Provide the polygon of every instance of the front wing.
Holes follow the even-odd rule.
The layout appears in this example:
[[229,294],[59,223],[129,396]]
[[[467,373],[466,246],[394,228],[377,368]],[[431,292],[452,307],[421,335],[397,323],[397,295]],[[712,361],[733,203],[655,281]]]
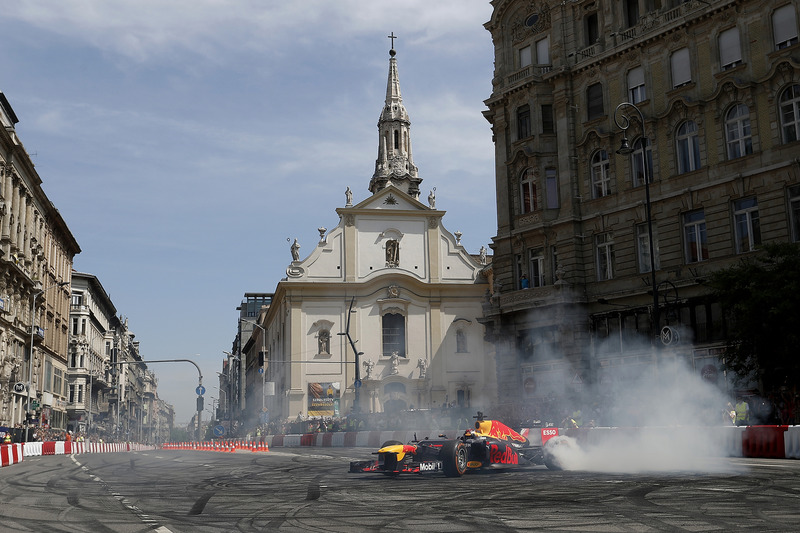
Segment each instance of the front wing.
[[373,473],[371,472],[390,474],[415,474],[436,473],[442,471],[442,464],[439,460],[402,462],[391,467],[381,463],[377,460],[366,460],[364,461],[354,461],[350,462],[350,473]]

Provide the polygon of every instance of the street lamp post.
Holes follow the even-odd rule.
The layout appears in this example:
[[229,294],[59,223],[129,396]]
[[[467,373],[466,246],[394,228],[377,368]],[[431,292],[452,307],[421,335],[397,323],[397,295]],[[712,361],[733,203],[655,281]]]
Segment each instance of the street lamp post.
[[629,155],[635,151],[629,144],[626,133],[631,124],[631,118],[638,118],[642,131],[639,143],[642,153],[643,174],[645,185],[645,197],[648,238],[651,286],[653,299],[652,303],[651,344],[659,335],[659,327],[660,319],[659,315],[658,292],[655,273],[656,269],[651,208],[650,184],[651,180],[650,167],[647,155],[647,145],[649,141],[646,136],[644,116],[637,106],[629,102],[622,102],[616,108],[614,114],[614,120],[617,126],[622,130],[623,136],[620,147],[616,152],[621,155]]
[[30,343],[29,363],[28,374],[27,394],[26,417],[26,434],[25,441],[29,443],[30,439],[31,405],[31,397],[34,351],[34,341],[36,325],[35,312],[35,304],[38,297],[53,288],[62,287],[70,283],[66,281],[54,284],[33,293],[31,297],[31,320]]

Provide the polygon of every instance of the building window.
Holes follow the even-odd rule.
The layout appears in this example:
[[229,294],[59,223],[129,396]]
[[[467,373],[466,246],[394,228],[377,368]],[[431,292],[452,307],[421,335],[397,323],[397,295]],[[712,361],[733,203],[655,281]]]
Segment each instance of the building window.
[[724,71],[736,67],[742,63],[742,58],[739,34],[738,28],[734,27],[720,33],[718,41],[719,47],[721,69]]
[[549,37],[546,37],[536,42],[536,47],[537,63],[540,65],[550,65],[551,63],[549,53]]
[[523,174],[522,180],[520,184],[521,211],[523,214],[532,212],[537,210],[537,200],[535,179],[533,173],[529,168]]
[[597,12],[593,12],[585,16],[584,22],[586,45],[587,47],[592,45],[599,40],[599,28]]
[[670,58],[673,87],[674,88],[680,87],[689,83],[692,81],[691,74],[691,68],[689,50],[688,48],[682,48],[672,53]]
[[59,395],[59,396],[63,395],[63,370],[55,368],[53,376],[53,393]]
[[73,317],[72,320],[72,335],[77,337],[78,333],[78,326],[79,322],[77,317]]
[[752,154],[752,144],[749,111],[748,107],[743,104],[737,104],[730,109],[726,116],[725,129],[728,157],[730,159],[735,159],[742,156]]
[[[636,226],[637,240],[637,245],[639,260],[639,273],[651,272],[650,263],[650,241],[647,224],[641,224]],[[660,257],[657,236],[656,227],[653,225],[653,250],[654,256],[653,258],[656,270],[660,270]]]
[[734,203],[734,221],[735,227],[736,249],[736,253],[743,253],[752,251],[761,243],[760,226],[757,199],[753,197],[736,200]]
[[773,12],[772,19],[775,49],[779,50],[798,43],[798,35],[795,9],[792,4],[787,4],[777,9]]
[[541,118],[542,134],[551,134],[555,133],[555,126],[553,112],[553,108],[552,104],[542,104],[540,110],[541,108]]
[[789,188],[789,205],[792,240],[794,242],[800,242],[800,185],[796,185]]
[[82,293],[73,293],[71,297],[71,306],[74,307],[81,307],[82,305],[83,297]]
[[468,349],[467,338],[466,332],[462,329],[458,329],[456,332],[456,353],[468,353]]
[[518,53],[519,67],[520,69],[531,65],[532,61],[531,46],[529,45],[519,49]]
[[608,155],[606,150],[598,150],[593,155],[591,161],[591,177],[593,198],[600,198],[608,195],[611,193]]
[[587,89],[587,106],[588,112],[587,119],[592,120],[604,116],[603,95],[603,91],[602,84],[598,83],[589,86]]
[[629,28],[637,25],[640,17],[639,14],[639,0],[625,0],[626,13],[626,17],[627,27]]
[[52,387],[52,380],[53,366],[50,360],[45,361],[44,374],[44,390],[49,392],[53,392]]
[[783,142],[788,143],[796,141],[800,138],[800,85],[792,85],[782,92],[780,99],[780,113],[783,136]]
[[547,168],[545,170],[546,200],[548,209],[556,209],[560,207],[560,201],[558,191],[558,186],[557,173],[555,168]]
[[684,214],[683,218],[686,259],[686,263],[693,263],[703,261],[709,259],[705,217],[703,209]]
[[652,184],[654,172],[652,151],[649,139],[644,138],[634,141],[635,150],[631,155],[632,175],[632,181],[634,188],[645,184],[645,158],[647,163],[647,172],[648,182]]
[[689,120],[684,122],[679,126],[676,137],[678,161],[678,173],[681,174],[697,170],[700,166],[700,161],[699,142],[697,132],[697,127],[694,121]]
[[611,280],[614,274],[613,267],[614,260],[613,239],[611,233],[603,233],[595,236],[596,250],[597,272],[597,277],[598,281]]
[[627,79],[630,103],[637,104],[647,99],[646,92],[644,74],[644,69],[641,67],[637,67],[628,71]]
[[519,288],[524,289],[529,288],[529,281],[524,271],[523,266],[523,259],[522,254],[515,254],[515,270],[516,278],[519,284]]
[[405,340],[405,318],[402,314],[396,313],[388,313],[382,316],[382,327],[383,355],[388,357],[395,353],[402,357],[406,357]]
[[68,402],[71,404],[75,403],[75,386],[74,384],[70,384],[68,390]]
[[533,249],[529,251],[529,269],[530,287],[541,287],[545,285],[544,268],[544,254],[542,249]]
[[524,105],[517,109],[517,140],[525,139],[531,135],[531,126],[530,109],[528,105]]

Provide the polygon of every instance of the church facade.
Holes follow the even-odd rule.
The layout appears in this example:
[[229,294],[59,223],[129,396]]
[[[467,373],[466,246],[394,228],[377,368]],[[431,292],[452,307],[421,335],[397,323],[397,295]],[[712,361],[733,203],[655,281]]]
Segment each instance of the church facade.
[[270,306],[262,309],[250,345],[266,347],[261,394],[271,418],[284,418],[346,415],[353,411],[378,412],[452,405],[473,408],[493,402],[496,397],[495,361],[479,321],[489,285],[484,275],[487,261],[485,251],[473,256],[460,244],[460,235],[449,232],[443,225],[444,211],[436,209],[433,191],[425,204],[419,200],[421,179],[412,157],[409,117],[401,97],[395,50],[391,50],[386,99],[379,120],[379,153],[368,189],[371,195],[356,204],[349,186],[345,194],[345,205],[336,209],[339,221],[333,230],[319,229],[319,239],[305,259],[300,257],[300,244],[295,240],[287,276],[277,285]]

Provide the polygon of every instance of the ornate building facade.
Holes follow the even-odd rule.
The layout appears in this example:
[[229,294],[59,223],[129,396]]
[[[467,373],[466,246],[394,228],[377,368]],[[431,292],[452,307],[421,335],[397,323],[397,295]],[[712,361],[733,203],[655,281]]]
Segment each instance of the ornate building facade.
[[[602,389],[622,385],[642,372],[654,372],[665,359],[682,360],[709,381],[726,387],[718,357],[725,343],[724,315],[702,283],[709,273],[740,260],[765,242],[798,242],[800,238],[800,53],[797,1],[709,0],[573,0],[565,2],[530,0],[493,0],[493,16],[485,26],[492,35],[495,51],[493,89],[484,114],[492,126],[496,150],[497,234],[493,241],[495,292],[486,313],[487,334],[496,347],[501,401],[509,404],[532,403],[551,394],[578,396],[589,383]],[[618,149],[625,140],[632,153]]]
[[61,216],[41,187],[42,181],[15,131],[18,120],[7,98],[0,93],[0,184],[0,425],[25,424],[27,412],[35,424],[64,429],[67,422],[66,395],[69,301],[69,286],[74,256],[80,252],[80,248]]

